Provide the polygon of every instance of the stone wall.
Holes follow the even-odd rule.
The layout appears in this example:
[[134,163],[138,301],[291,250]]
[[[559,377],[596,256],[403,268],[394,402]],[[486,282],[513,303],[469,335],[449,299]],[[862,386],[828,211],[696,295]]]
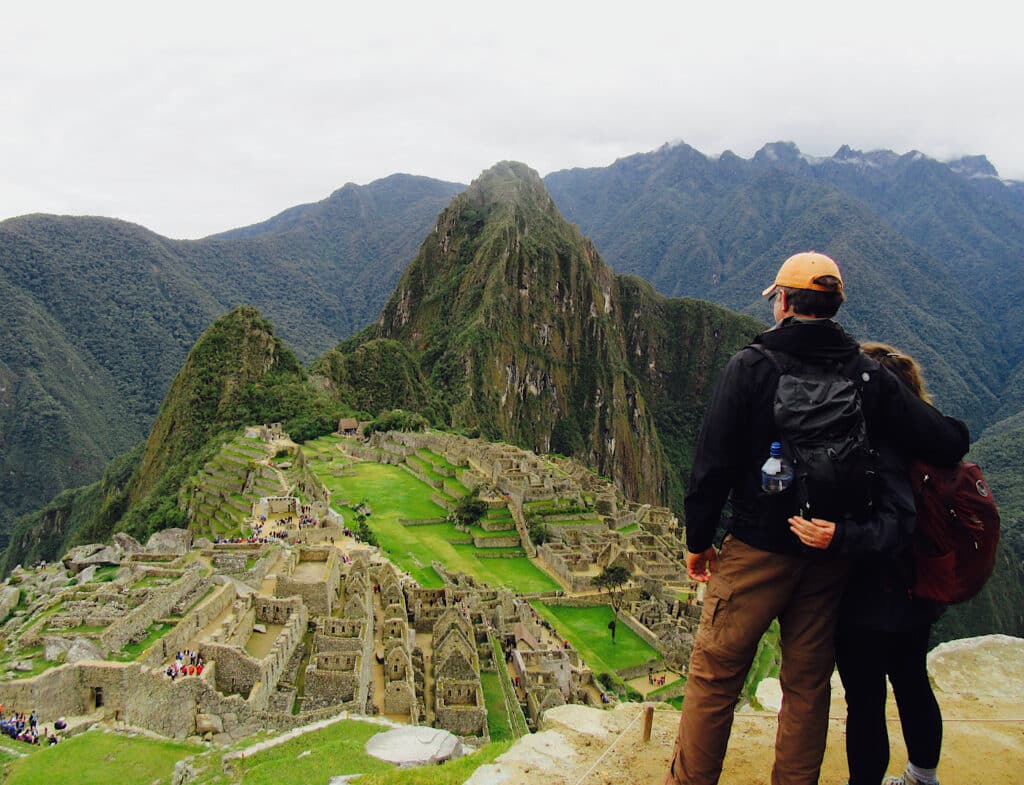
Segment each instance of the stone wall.
[[200,645],[200,652],[204,659],[215,664],[215,686],[218,691],[225,694],[235,694],[248,699],[255,683],[260,680],[261,674],[260,662],[237,646],[218,643],[205,642]]
[[212,594],[184,616],[174,629],[155,642],[139,661],[146,665],[156,666],[170,661],[176,652],[186,649],[191,641],[225,610],[229,607],[237,596],[234,584],[229,581],[216,588]]
[[247,630],[251,634],[253,620],[261,613],[265,618],[272,618],[271,613],[280,613],[281,606],[290,607],[290,613],[284,626],[275,639],[268,654],[262,659],[255,659],[242,648],[247,640],[241,640],[241,633],[231,636],[236,644],[204,642],[200,646],[200,652],[207,662],[215,663],[215,682],[217,690],[223,693],[241,695],[256,709],[265,709],[284,670],[296,648],[301,642],[306,629],[308,618],[306,610],[299,600],[277,601],[264,598],[255,598],[249,608],[243,612],[243,622],[236,629]]
[[499,537],[485,537],[477,536],[473,537],[473,543],[475,547],[480,549],[493,548],[520,547],[521,541],[518,535],[515,536]]
[[462,681],[451,679],[445,679],[438,682],[435,687],[435,724],[460,736],[488,736],[487,714],[479,681]]
[[201,569],[196,565],[189,568],[179,580],[169,586],[155,590],[150,599],[131,611],[123,618],[106,629],[100,637],[101,644],[108,651],[118,651],[130,641],[144,638],[150,625],[157,619],[168,617],[172,609],[185,594],[194,590],[203,578]]
[[[341,560],[336,549],[332,547],[326,548],[308,547],[302,546],[297,553],[293,553],[277,578],[274,596],[281,597],[297,596],[301,598],[310,614],[317,616],[330,616],[338,597],[341,574]],[[301,562],[326,562],[324,580],[313,582],[297,580],[292,577],[295,569]]]
[[408,681],[404,680],[388,682],[385,688],[384,704],[383,713],[391,715],[404,715],[409,717],[409,722],[415,724],[418,714],[418,705],[415,690],[410,677]]

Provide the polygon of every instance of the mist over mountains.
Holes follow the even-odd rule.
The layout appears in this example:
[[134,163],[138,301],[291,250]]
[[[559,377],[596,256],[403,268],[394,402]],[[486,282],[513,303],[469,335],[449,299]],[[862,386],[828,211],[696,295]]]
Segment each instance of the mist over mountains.
[[[982,156],[941,163],[916,153],[840,151],[830,158],[810,159],[791,144],[775,142],[747,161],[729,153],[712,159],[683,144],[621,159],[608,167],[554,172],[535,185],[586,237],[614,271],[647,280],[618,277],[616,306],[627,318],[623,336],[599,335],[582,356],[568,361],[557,347],[577,338],[568,323],[545,348],[539,378],[556,378],[553,368],[580,368],[609,346],[624,346],[622,356],[602,355],[594,367],[628,371],[608,388],[631,389],[643,399],[660,440],[648,465],[684,466],[698,413],[681,413],[653,387],[681,387],[684,378],[646,378],[635,361],[652,335],[679,354],[668,365],[676,368],[692,347],[673,343],[678,305],[655,294],[701,298],[766,321],[769,315],[759,295],[782,259],[795,250],[812,248],[833,255],[844,269],[849,297],[839,319],[855,336],[891,341],[920,359],[941,408],[970,422],[978,455],[992,456],[994,491],[1004,504],[1009,540],[1023,549],[1017,530],[1024,518],[1016,479],[1024,465],[1024,422],[1013,416],[1024,410],[1024,186],[1002,181]],[[107,461],[145,439],[166,391],[199,334],[219,316],[238,304],[254,304],[301,360],[308,362],[377,319],[397,284],[407,295],[416,288],[400,280],[424,239],[439,230],[440,214],[465,187],[421,177],[395,175],[364,186],[347,185],[319,203],[294,207],[260,224],[193,241],[174,241],[117,220],[34,215],[0,222],[0,288],[6,295],[0,322],[11,340],[0,342],[0,522],[5,537],[17,516],[37,508],[61,490],[97,480]],[[419,294],[446,307],[425,317],[418,333],[451,322],[436,355],[417,355],[410,328],[395,318],[403,300],[397,291],[377,326],[357,341],[367,361],[367,339],[397,339],[411,345],[410,372],[432,384],[430,407],[453,422],[499,431],[535,449],[550,447],[552,428],[559,446],[592,447],[592,464],[607,469],[597,445],[610,432],[594,420],[542,415],[544,439],[526,427],[506,432],[477,393],[458,401],[451,358],[470,356],[482,369],[487,337],[518,304],[501,302],[486,276],[451,300],[436,291],[454,265],[507,260],[508,239],[521,229],[512,217],[498,257],[475,244],[472,254],[421,274]],[[560,228],[537,247],[521,249],[523,270],[539,254],[562,260],[568,237]],[[532,367],[524,356],[504,358],[525,385]],[[602,385],[581,377],[570,385],[579,396]],[[523,313],[538,324],[550,324],[552,313]],[[342,352],[346,369],[356,363],[353,343]],[[662,491],[678,498],[681,477]],[[646,426],[625,429],[642,437]]]

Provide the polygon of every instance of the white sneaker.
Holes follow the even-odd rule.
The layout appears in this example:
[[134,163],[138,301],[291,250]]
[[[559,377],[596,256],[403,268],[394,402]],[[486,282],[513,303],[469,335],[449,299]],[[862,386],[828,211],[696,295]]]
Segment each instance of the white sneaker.
[[922,785],[921,781],[916,778],[906,770],[901,776],[897,777],[890,776],[885,778],[882,783],[882,785]]

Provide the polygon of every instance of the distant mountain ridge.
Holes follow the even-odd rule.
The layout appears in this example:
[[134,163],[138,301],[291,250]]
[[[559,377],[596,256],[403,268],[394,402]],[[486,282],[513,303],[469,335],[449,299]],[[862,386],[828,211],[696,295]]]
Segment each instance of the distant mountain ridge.
[[[554,172],[545,179],[551,194],[570,220],[576,221],[618,271],[638,274],[665,294],[701,297],[750,314],[764,314],[758,291],[784,257],[795,248],[811,248],[833,254],[847,273],[850,298],[839,319],[857,335],[890,341],[921,358],[944,407],[970,421],[977,431],[997,417],[1003,391],[1024,359],[1024,313],[1018,305],[1024,293],[1024,205],[1017,190],[987,175],[992,166],[980,156],[942,164],[915,152],[900,156],[888,151],[864,153],[843,147],[831,159],[805,157],[792,143],[772,143],[746,161],[728,152],[712,159],[683,144],[622,159],[605,168]],[[996,310],[999,320],[985,317]]]

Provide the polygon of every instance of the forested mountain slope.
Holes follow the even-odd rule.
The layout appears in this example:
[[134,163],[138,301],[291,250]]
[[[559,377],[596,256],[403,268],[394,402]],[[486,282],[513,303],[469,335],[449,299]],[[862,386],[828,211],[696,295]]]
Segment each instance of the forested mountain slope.
[[461,185],[398,174],[363,187],[348,185],[317,204],[298,206],[262,224],[199,241],[171,241],[136,225],[109,219],[32,215],[0,222],[0,288],[6,300],[0,319],[3,334],[14,339],[0,342],[0,541],[4,541],[16,516],[40,506],[62,489],[97,480],[106,461],[146,437],[170,382],[198,335],[216,318],[238,304],[252,303],[272,318],[300,357],[309,360],[373,318],[436,216]]

